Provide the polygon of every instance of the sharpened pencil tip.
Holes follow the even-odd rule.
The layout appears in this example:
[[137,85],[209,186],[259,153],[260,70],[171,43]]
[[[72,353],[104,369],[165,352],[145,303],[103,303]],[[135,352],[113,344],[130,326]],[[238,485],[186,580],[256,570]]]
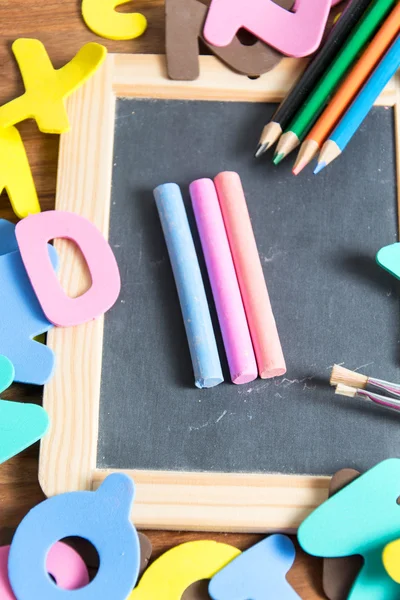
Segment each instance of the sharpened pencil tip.
[[327,166],[326,162],[322,162],[318,163],[314,171],[314,174],[318,174],[321,171]]
[[258,158],[264,154],[268,149],[270,145],[269,143],[265,144],[262,144],[260,143],[257,148],[255,154],[255,158]]
[[284,153],[278,153],[277,155],[276,153],[273,159],[273,163],[276,165],[277,165],[284,159],[285,155]]
[[306,165],[307,164],[303,161],[294,166],[292,170],[292,173],[297,176],[304,168]]

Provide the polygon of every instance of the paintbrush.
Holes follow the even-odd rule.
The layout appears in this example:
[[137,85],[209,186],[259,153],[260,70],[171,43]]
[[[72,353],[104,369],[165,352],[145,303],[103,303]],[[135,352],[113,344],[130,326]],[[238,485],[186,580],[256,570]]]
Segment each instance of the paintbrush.
[[351,387],[343,384],[338,384],[335,393],[339,395],[350,397],[355,397],[357,396],[382,407],[393,411],[400,412],[400,400],[397,400],[373,393],[363,389]]
[[400,398],[400,385],[383,380],[377,379],[372,377],[368,377],[362,374],[345,368],[339,365],[334,365],[331,376],[330,382],[332,386],[336,386],[340,384],[354,388],[365,389],[370,386],[390,394],[396,398]]

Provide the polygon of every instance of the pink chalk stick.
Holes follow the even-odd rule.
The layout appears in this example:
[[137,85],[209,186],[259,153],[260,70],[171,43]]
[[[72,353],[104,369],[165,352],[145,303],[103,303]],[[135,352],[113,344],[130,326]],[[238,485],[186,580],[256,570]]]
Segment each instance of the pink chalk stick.
[[204,27],[204,36],[209,43],[217,47],[229,45],[240,28],[244,28],[269,45],[286,55],[296,57],[306,56],[317,50],[321,42],[333,0],[296,0],[294,13],[281,7],[272,0],[212,0]]
[[244,193],[239,175],[233,172],[222,172],[214,179],[225,225],[248,321],[258,366],[259,373],[261,378],[270,378],[283,375],[286,371],[286,366],[263,272],[252,227]]
[[258,371],[248,325],[227,236],[219,203],[214,183],[209,179],[200,179],[190,184],[190,193],[197,225],[199,232],[218,315],[232,380],[236,384],[242,384],[252,381],[257,378]]
[[[58,586],[65,590],[76,590],[84,587],[89,584],[89,576],[87,568],[83,560],[75,550],[62,542],[58,542],[51,548],[47,558],[47,570],[54,578]],[[8,559],[10,546],[0,547],[0,600],[17,600],[10,585],[8,575]]]

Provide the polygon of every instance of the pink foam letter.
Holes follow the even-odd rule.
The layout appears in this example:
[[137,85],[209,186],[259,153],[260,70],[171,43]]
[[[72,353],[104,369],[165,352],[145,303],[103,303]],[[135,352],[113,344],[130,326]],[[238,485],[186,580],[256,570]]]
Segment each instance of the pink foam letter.
[[231,43],[240,28],[244,28],[266,43],[286,55],[296,57],[306,56],[317,50],[321,42],[333,0],[297,0],[295,6],[295,12],[291,12],[284,9],[271,0],[212,0],[204,28],[204,36],[208,43],[218,47],[224,47]]
[[[28,216],[17,224],[15,232],[24,265],[36,295],[48,320],[58,327],[74,326],[96,318],[112,307],[119,295],[121,284],[118,266],[110,246],[96,227],[83,217],[72,213],[60,211],[49,211]],[[77,298],[71,298],[66,295],[58,280],[49,258],[47,243],[55,238],[64,238],[74,241],[81,251],[87,263],[92,280],[92,284],[89,290]]]
[[[87,568],[83,560],[75,550],[62,542],[58,542],[51,548],[47,558],[47,570],[54,578],[58,586],[65,590],[76,590],[84,587],[89,584],[89,576]],[[10,585],[8,575],[8,559],[10,546],[0,547],[0,596],[1,600],[17,600]]]

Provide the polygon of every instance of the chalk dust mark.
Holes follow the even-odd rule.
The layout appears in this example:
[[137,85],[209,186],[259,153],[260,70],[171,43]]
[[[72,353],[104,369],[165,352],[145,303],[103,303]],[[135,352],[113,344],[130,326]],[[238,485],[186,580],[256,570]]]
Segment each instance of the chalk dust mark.
[[227,410],[225,410],[217,419],[215,422],[216,424],[220,422],[225,416],[227,414]]
[[365,368],[374,364],[374,362],[369,363],[365,364],[364,364],[360,366],[353,370],[356,372],[360,370],[361,369]]

